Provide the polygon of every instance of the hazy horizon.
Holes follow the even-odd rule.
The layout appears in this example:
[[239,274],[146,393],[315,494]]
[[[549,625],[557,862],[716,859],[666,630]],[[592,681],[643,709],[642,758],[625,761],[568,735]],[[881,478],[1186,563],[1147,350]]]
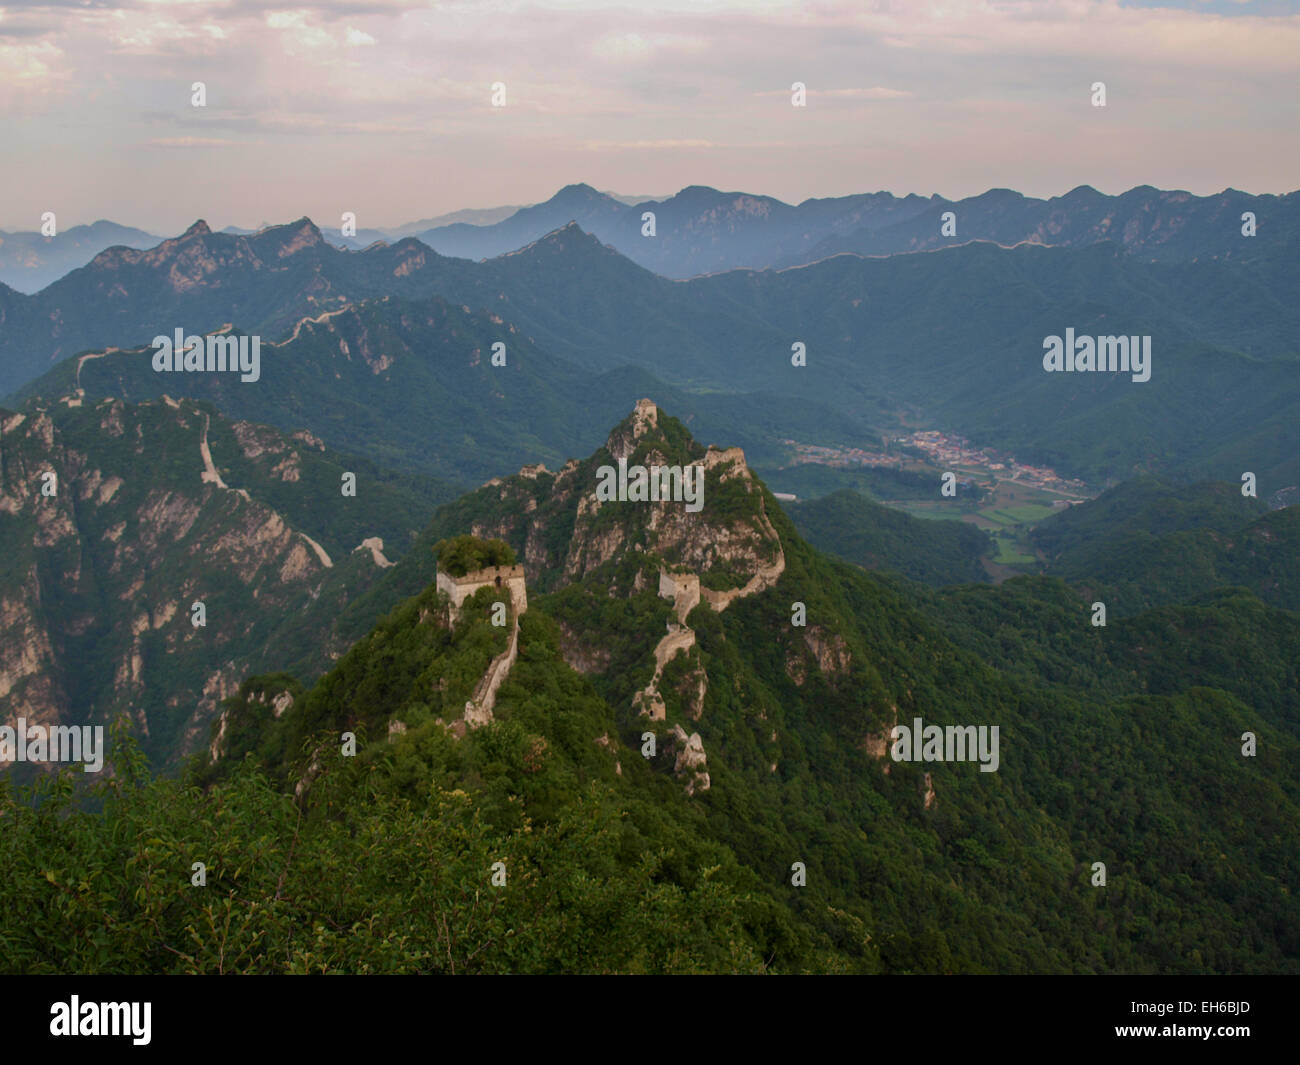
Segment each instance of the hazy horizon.
[[[76,226],[89,226],[104,222],[136,228],[163,238],[177,236],[201,220],[213,231],[219,232],[231,227],[255,232],[263,228],[287,225],[306,217],[324,231],[339,228],[335,220],[324,220],[302,212],[291,216],[261,219],[255,222],[210,217],[197,207],[189,220],[175,227],[164,228],[117,217],[102,217],[82,219],[59,217],[60,234]],[[566,187],[590,182],[573,181],[535,199],[515,204],[474,204],[385,224],[358,225],[362,229],[397,230],[417,222],[459,212],[497,210],[508,207],[513,211],[545,203]],[[1192,193],[1189,189],[1161,188],[1165,192],[1184,192],[1203,197],[1234,191],[1255,195],[1285,195],[1300,190],[1300,182],[1295,187],[1278,192],[1262,192],[1230,186],[1204,193]],[[615,190],[597,190],[606,195],[636,203],[670,199],[695,182],[669,193],[647,194],[633,197]],[[794,207],[807,200],[830,198],[811,195],[788,201],[757,189],[717,189],[721,193],[771,197]],[[900,199],[913,194],[927,198],[936,193],[880,189],[860,189],[840,196],[889,193]],[[11,233],[39,231],[39,218],[36,224],[0,225],[0,230]],[[1093,188],[1104,195],[1118,196],[1150,183],[1119,189]],[[1061,197],[1082,186],[1077,184],[1059,192],[1036,198],[1047,200]],[[971,194],[977,196],[996,190],[991,187]],[[1010,191],[1031,195],[1012,187]],[[468,223],[482,225],[492,223]]]
[[[540,202],[576,181],[601,189],[677,189],[695,184],[772,196],[787,203],[880,190],[959,199],[999,187],[1046,199],[1085,183],[1111,195],[1142,185],[1208,195],[1230,187],[1257,194],[1293,191],[1299,171],[1300,14],[1293,2],[1061,0],[894,4],[836,0],[811,6],[784,0],[671,0],[633,11],[587,0],[426,3],[421,0],[313,0],[292,6],[257,0],[41,0],[0,6],[0,93],[7,164],[0,173],[0,228],[33,231],[44,211],[55,211],[62,229],[104,218],[159,233],[179,232],[201,216],[216,228],[356,213],[359,228],[388,228],[462,209]],[[1106,83],[1106,107],[1091,105],[1091,85]],[[806,84],[806,107],[791,106],[793,83]],[[192,107],[192,84],[206,86],[206,107]],[[495,83],[505,85],[505,106],[491,104]]]

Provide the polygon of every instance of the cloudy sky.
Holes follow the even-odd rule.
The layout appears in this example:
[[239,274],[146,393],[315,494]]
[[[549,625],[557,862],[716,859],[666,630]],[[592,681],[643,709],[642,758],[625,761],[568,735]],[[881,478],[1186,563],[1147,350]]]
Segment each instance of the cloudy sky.
[[[215,227],[285,221],[307,214],[326,225],[353,210],[361,227],[394,225],[460,208],[538,202],[572,181],[629,194],[665,194],[692,183],[769,194],[790,201],[876,190],[961,197],[999,186],[1047,197],[1086,183],[1112,194],[1143,183],[1207,194],[1228,187],[1275,194],[1300,187],[1300,5],[1278,0],[1096,0],[635,0],[623,5],[591,0],[241,0],[0,0],[0,228],[36,229],[43,211],[55,210],[61,228],[103,217],[168,234],[203,216]],[[791,106],[792,83],[807,84],[807,107]],[[1091,84],[1106,84],[1107,107],[1091,106]],[[207,107],[190,105],[195,81],[206,84]],[[505,84],[505,107],[491,105],[496,82]]]

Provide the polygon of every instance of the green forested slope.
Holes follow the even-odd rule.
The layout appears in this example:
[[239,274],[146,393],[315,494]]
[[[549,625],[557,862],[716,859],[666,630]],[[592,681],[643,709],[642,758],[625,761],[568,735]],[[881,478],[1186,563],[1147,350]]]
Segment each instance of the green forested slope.
[[1034,530],[1033,539],[1047,556],[1047,571],[1083,588],[1093,600],[1105,602],[1110,617],[1132,614],[1147,608],[1195,601],[1225,587],[1240,586],[1267,603],[1291,610],[1300,609],[1300,507],[1293,506],[1270,512],[1259,500],[1242,497],[1237,486],[1212,483],[1176,487],[1146,478],[1114,488],[1096,499],[1049,518]]
[[992,549],[987,534],[962,522],[926,521],[883,506],[854,491],[844,489],[822,498],[790,505],[789,512],[801,534],[820,549],[866,568],[888,570],[926,584],[945,584],[988,580],[979,560]]
[[[399,558],[448,490],[434,479],[385,473],[364,460],[337,454],[306,433],[291,437],[263,426],[225,419],[209,405],[175,400],[129,404],[107,398],[95,404],[69,395],[49,406],[31,402],[20,412],[0,411],[0,665],[4,681],[0,711],[49,723],[104,723],[125,712],[141,731],[143,748],[159,766],[173,761],[205,734],[220,698],[248,673],[310,656],[319,670],[346,645],[330,634],[337,612],[382,576],[386,562]],[[390,559],[359,548],[364,540],[381,542]],[[357,495],[342,495],[344,473],[356,476]],[[194,604],[203,604],[203,625],[195,625]],[[204,443],[216,478],[205,472]]]
[[[835,561],[805,543],[763,487],[710,494],[695,526],[620,504],[607,520],[585,511],[548,545],[545,535],[591,487],[583,464],[561,477],[508,478],[440,514],[510,541],[530,573],[516,665],[499,691],[493,722],[457,738],[457,706],[505,634],[485,621],[489,589],[452,623],[416,566],[432,568],[432,554],[418,545],[372,595],[417,586],[312,687],[282,674],[249,680],[227,704],[221,758],[195,766],[187,783],[139,780],[127,764],[107,784],[106,814],[74,812],[51,796],[38,809],[5,796],[0,844],[0,948],[17,971],[431,971],[1300,972],[1300,822],[1294,616],[1240,592],[1092,628],[1085,600],[1053,577],[935,591]],[[648,582],[674,551],[681,565],[712,558],[693,537],[762,528],[765,513],[785,566],[772,586],[717,610],[703,602],[687,618],[698,645],[664,669],[665,722],[635,717],[628,694],[648,681],[669,605]],[[891,725],[920,716],[926,723],[1000,726],[1000,768],[987,774],[972,762],[912,764],[890,760],[881,741]],[[615,429],[608,449],[698,455],[671,418],[656,433]],[[711,785],[687,794],[681,734],[700,734]],[[53,954],[17,914],[46,912],[66,929]],[[688,694],[698,668],[708,679],[697,717]],[[208,861],[208,887],[190,887],[191,863]],[[342,756],[342,732],[357,734],[357,756]],[[1257,735],[1258,755],[1242,757],[1243,732]],[[1106,863],[1107,886],[1092,886],[1093,862]],[[791,884],[793,863],[806,865],[806,887]],[[657,736],[654,757],[641,756],[645,731]],[[492,885],[494,863],[504,862],[505,885]]]

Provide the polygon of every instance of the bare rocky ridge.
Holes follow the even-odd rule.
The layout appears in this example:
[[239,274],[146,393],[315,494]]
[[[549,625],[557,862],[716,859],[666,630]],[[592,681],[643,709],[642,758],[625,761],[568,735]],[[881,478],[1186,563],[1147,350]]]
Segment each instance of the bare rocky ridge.
[[[600,567],[637,549],[653,553],[679,567],[698,573],[723,567],[745,574],[745,581],[730,590],[703,588],[701,595],[720,609],[739,596],[756,594],[776,581],[785,565],[778,537],[767,518],[762,494],[740,448],[699,448],[696,460],[706,471],[705,508],[690,513],[678,502],[647,502],[630,511],[627,503],[610,504],[622,509],[623,520],[613,520],[595,494],[595,468],[599,463],[631,458],[636,450],[644,453],[636,460],[646,465],[666,465],[670,446],[659,442],[659,411],[652,401],[643,398],[626,420],[612,431],[603,450],[585,462],[569,461],[555,474],[533,465],[513,477],[491,479],[481,490],[494,490],[500,516],[475,522],[470,532],[484,538],[501,538],[513,544],[543,590],[582,579]],[[724,518],[708,502],[718,489],[747,496]],[[552,535],[553,525],[572,516],[573,534],[561,545]]]

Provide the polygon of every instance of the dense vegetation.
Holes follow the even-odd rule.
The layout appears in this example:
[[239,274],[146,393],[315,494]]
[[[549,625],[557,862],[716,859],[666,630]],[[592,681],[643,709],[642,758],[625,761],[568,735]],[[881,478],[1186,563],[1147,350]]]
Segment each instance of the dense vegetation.
[[[487,588],[452,622],[431,581],[432,551],[412,550],[369,595],[415,586],[314,685],[282,672],[249,679],[227,703],[216,762],[200,756],[182,780],[146,779],[129,738],[118,734],[94,812],[77,808],[68,778],[30,794],[0,794],[0,950],[16,971],[337,972],[1300,972],[1300,779],[1297,615],[1237,589],[1092,627],[1086,598],[1054,576],[936,590],[832,560],[806,543],[763,489],[786,567],[775,587],[716,612],[702,603],[687,618],[698,645],[663,671],[666,723],[635,717],[630,696],[648,681],[670,604],[655,593],[654,539],[635,539],[604,564],[568,581],[543,572],[521,622],[518,661],[500,690],[492,723],[467,731],[457,719],[466,694],[507,635],[490,622]],[[879,746],[893,723],[999,725],[1000,765],[892,762]],[[554,480],[515,478],[451,507],[464,529],[498,506],[545,514]],[[687,797],[672,728],[701,733],[712,787]],[[65,932],[53,945],[26,916],[43,912]],[[699,718],[686,697],[698,669],[708,676]],[[192,862],[207,863],[207,887],[191,887]],[[1094,862],[1106,863],[1107,886],[1092,886]],[[1256,735],[1257,755],[1242,756],[1243,733]],[[742,500],[718,492],[716,506],[740,509]],[[804,605],[807,625],[791,625],[793,603]],[[645,731],[658,738],[654,756],[642,756]],[[807,868],[807,886],[792,883],[796,862]]]
[[1047,570],[1082,588],[1093,600],[1105,603],[1110,617],[1126,616],[1152,607],[1195,602],[1226,587],[1245,587],[1265,603],[1300,611],[1300,507],[1293,506],[1271,512],[1257,499],[1243,498],[1237,486],[1211,483],[1179,487],[1145,479],[1116,487],[1094,500],[1048,519],[1033,531],[1034,542],[1048,555]]
[[490,567],[508,567],[516,564],[516,555],[509,545],[500,539],[483,540],[468,534],[436,543],[434,550],[438,560],[438,567],[451,576],[462,577],[471,572]]
[[1076,555],[1090,545],[1136,534],[1145,534],[1152,538],[1172,533],[1204,529],[1227,533],[1268,512],[1268,508],[1262,501],[1242,496],[1237,487],[1217,482],[1177,485],[1146,475],[1120,483],[1089,502],[1060,511],[1036,526],[1032,538],[1051,562]]
[[[428,750],[417,736],[349,764],[334,759],[315,776],[305,805],[275,786],[249,761],[236,767],[230,778],[205,791],[171,779],[150,780],[125,734],[114,745],[113,773],[95,788],[103,812],[89,815],[75,807],[70,778],[41,784],[36,795],[15,797],[0,779],[0,813],[8,827],[0,853],[5,912],[0,918],[0,952],[10,973],[515,973],[761,970],[763,961],[750,947],[752,927],[781,926],[782,916],[722,849],[661,816],[652,793],[630,802],[607,782],[608,767],[567,765],[519,723],[462,744],[446,777],[472,782],[473,793],[427,778]],[[579,800],[537,820],[532,810],[550,793],[577,789]],[[569,700],[561,726],[581,723],[581,706]],[[206,887],[191,886],[192,864],[207,865]],[[572,751],[595,763],[597,747],[575,744]],[[497,862],[507,875],[503,887],[490,884]],[[528,803],[511,793],[527,784]]]
[[879,504],[851,490],[841,490],[819,499],[788,505],[788,512],[799,530],[817,548],[864,567],[892,571],[926,584],[945,584],[988,580],[980,559],[991,552],[989,535],[967,523],[918,519]]

